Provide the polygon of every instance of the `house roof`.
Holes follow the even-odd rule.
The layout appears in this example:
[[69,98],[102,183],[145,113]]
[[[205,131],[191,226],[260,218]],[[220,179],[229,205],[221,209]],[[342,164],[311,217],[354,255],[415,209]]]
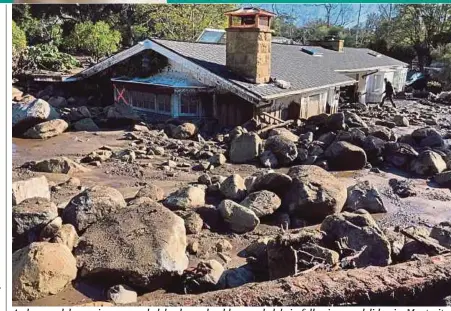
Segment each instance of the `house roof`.
[[[226,45],[196,42],[187,42],[158,39],[146,40],[99,63],[67,81],[71,81],[90,76],[147,49],[152,49],[159,53],[164,53],[167,58],[175,57],[190,62],[229,85],[233,89],[255,102],[279,98],[295,94],[304,93],[323,88],[351,84],[356,81],[342,73],[381,69],[396,66],[406,66],[407,64],[384,55],[374,56],[378,54],[368,49],[356,48],[344,48],[344,52],[339,52],[316,46],[307,46],[272,43],[271,72],[271,77],[291,83],[290,89],[279,88],[275,83],[257,84],[248,82],[232,72],[226,66]],[[314,56],[302,51],[303,48],[313,49],[322,56]]]
[[256,84],[248,82],[232,72],[226,66],[226,47],[222,44],[214,44],[196,43],[154,39],[152,40],[217,75],[230,81],[244,89],[260,97],[264,98],[270,96],[282,97],[287,93],[320,88],[321,87],[345,84],[350,84],[355,81],[348,77],[322,65],[308,55],[300,51],[299,46],[295,49],[292,45],[272,44],[271,71],[271,76],[277,79],[290,82],[291,86],[290,89],[283,89],[277,86],[273,83],[261,84]]

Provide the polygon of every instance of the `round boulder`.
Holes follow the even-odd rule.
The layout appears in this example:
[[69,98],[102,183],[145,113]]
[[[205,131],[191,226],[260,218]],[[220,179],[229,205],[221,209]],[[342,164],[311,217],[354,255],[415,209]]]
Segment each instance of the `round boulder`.
[[254,192],[249,195],[239,204],[246,207],[253,211],[258,217],[262,217],[273,214],[281,205],[281,200],[275,193],[265,190],[261,190],[263,191]]
[[163,200],[165,195],[164,190],[157,186],[152,184],[148,184],[141,188],[136,195],[136,198],[145,197],[147,197],[153,200],[158,201]]
[[231,200],[226,199],[222,201],[218,207],[218,209],[225,222],[229,224],[230,229],[234,232],[239,233],[243,233],[251,231],[260,223],[260,220],[252,210],[237,203]]
[[115,212],[122,208],[126,207],[126,203],[121,193],[117,190],[113,188],[104,186],[94,186],[93,188],[87,189],[72,199],[69,204],[64,210],[63,217],[64,222],[72,224],[79,232],[84,230],[92,224],[103,218],[107,215]]
[[265,143],[265,150],[269,150],[276,156],[278,161],[280,165],[288,165],[292,162],[297,158],[297,149],[296,144],[285,136],[278,134],[280,135],[275,135],[268,138]]
[[188,266],[188,259],[185,252],[187,244],[185,228],[183,219],[159,203],[151,203],[131,206],[107,217],[89,227],[80,240],[75,252],[81,278],[103,278],[107,281],[124,284],[134,288],[149,291],[164,287],[174,281],[173,277],[181,274]]
[[330,168],[338,170],[355,170],[362,169],[365,165],[367,161],[366,153],[363,149],[359,147],[344,141],[338,141],[333,143],[326,149],[325,154]]
[[347,190],[341,181],[325,170],[315,165],[302,165],[292,167],[288,173],[292,180],[291,186],[285,196],[283,205],[287,206],[289,213],[311,221],[321,221],[327,216],[341,211],[346,201],[347,195]]
[[62,290],[67,285],[76,278],[77,272],[76,261],[69,248],[61,244],[44,242],[38,242],[21,249],[14,253],[12,257],[12,299],[21,301],[38,299],[50,295],[56,294]]

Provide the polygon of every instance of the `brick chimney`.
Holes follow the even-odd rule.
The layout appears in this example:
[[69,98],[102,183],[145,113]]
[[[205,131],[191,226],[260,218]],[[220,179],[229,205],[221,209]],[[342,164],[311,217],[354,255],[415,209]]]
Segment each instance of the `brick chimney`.
[[272,19],[275,15],[271,12],[256,8],[242,8],[224,13],[229,17],[229,25],[226,31],[226,65],[229,69],[252,83],[266,83],[270,81],[271,67],[271,53],[272,31],[270,30]]
[[330,37],[325,37],[324,40],[320,41],[317,41],[317,45],[318,44],[323,47],[328,49],[340,52],[343,52],[344,44],[344,40],[337,39],[335,36],[328,36]]

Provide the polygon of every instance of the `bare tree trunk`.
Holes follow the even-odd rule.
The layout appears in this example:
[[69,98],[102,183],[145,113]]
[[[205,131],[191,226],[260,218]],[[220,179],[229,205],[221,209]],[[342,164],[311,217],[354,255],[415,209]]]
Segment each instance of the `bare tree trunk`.
[[358,39],[360,27],[360,21],[362,5],[360,2],[359,6],[358,17],[357,22],[356,33],[355,44],[357,48],[358,46]]
[[360,269],[344,270],[332,272],[314,272],[299,276],[285,278],[267,282],[247,284],[241,287],[196,295],[152,294],[146,295],[139,305],[168,306],[178,305],[191,306],[293,306],[305,305],[309,306],[332,305],[365,305],[369,306],[394,305],[409,305],[413,304],[432,305],[439,298],[451,294],[451,256],[436,256],[424,260],[408,262],[386,267],[369,267]]

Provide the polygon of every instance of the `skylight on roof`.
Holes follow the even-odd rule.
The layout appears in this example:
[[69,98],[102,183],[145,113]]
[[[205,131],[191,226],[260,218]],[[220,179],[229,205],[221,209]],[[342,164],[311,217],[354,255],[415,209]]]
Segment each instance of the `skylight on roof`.
[[376,52],[371,52],[373,51],[367,53],[370,55],[376,57],[381,57],[381,54]]
[[202,33],[197,40],[197,42],[206,43],[223,43],[225,35],[225,31],[224,30],[216,29],[205,29]]
[[312,48],[306,48],[304,47],[300,49],[302,50],[302,51],[312,56],[320,57],[323,56],[323,53],[319,52],[319,51]]

